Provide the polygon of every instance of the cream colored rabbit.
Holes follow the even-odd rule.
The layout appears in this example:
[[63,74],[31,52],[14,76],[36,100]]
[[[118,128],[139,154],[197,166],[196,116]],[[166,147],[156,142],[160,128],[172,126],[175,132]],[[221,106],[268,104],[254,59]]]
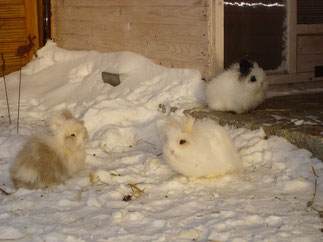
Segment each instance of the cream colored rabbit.
[[69,177],[82,168],[86,156],[85,149],[85,145],[88,139],[88,135],[87,130],[84,126],[84,122],[73,117],[72,113],[66,109],[51,116],[49,120],[49,133],[45,133],[30,137],[27,141],[23,148],[18,154],[10,170],[12,180],[15,183],[16,187],[23,187],[31,189],[42,188],[63,182]]
[[188,119],[177,121],[171,118],[166,129],[166,141],[163,148],[163,155],[167,163],[176,171],[188,177],[194,178],[201,177],[215,177],[239,170],[242,165],[240,158],[226,130],[214,121],[210,120],[194,120],[191,116]]

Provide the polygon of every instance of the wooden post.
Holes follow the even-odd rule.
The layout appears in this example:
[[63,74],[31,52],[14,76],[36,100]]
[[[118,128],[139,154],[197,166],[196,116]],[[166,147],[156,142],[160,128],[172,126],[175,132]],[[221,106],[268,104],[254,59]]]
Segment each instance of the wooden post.
[[297,21],[297,1],[293,0],[288,0],[286,1],[287,7],[287,26],[288,36],[287,41],[288,51],[287,55],[288,71],[289,74],[295,74],[297,71],[297,35],[296,31]]
[[[36,41],[34,43],[35,45],[33,49],[28,55],[27,57],[28,61],[31,60],[32,57],[35,53],[37,49],[38,47],[39,49],[39,38],[38,19],[37,0],[25,0],[25,18],[26,32],[26,36],[31,35],[31,36],[35,36]],[[27,41],[28,43],[28,39],[26,37]]]
[[223,70],[224,64],[224,4],[223,0],[210,0],[209,3],[209,25],[208,23],[209,31],[209,76],[212,77],[219,73]]

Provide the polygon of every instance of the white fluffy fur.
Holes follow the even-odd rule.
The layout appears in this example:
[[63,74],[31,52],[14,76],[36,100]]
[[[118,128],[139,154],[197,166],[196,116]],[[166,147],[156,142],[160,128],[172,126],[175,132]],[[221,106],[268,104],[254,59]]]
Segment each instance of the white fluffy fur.
[[[208,105],[211,109],[219,111],[233,111],[237,113],[243,113],[255,108],[264,101],[265,97],[265,92],[267,88],[268,84],[265,79],[266,77],[265,73],[262,68],[259,67],[257,63],[253,62],[254,66],[251,71],[248,75],[244,77],[240,77],[240,68],[238,63],[233,64],[228,70],[226,70],[211,80],[206,86],[206,96]],[[251,82],[250,79],[253,75],[257,78],[257,82]]]
[[[163,148],[163,155],[166,161],[174,170],[183,175],[191,178],[204,177],[215,177],[223,175],[230,172],[238,171],[242,165],[241,161],[226,130],[214,121],[210,120],[196,120],[190,130],[188,129],[186,124],[190,122],[186,120],[179,122],[175,120],[170,120],[167,127],[166,134],[166,141]],[[180,145],[180,140],[184,140],[187,142]]]
[[88,134],[83,122],[73,117],[73,116],[69,110],[64,110],[51,116],[49,123],[49,132],[45,132],[29,138],[23,148],[18,154],[10,170],[12,179],[17,187],[24,187],[32,189],[36,188],[40,188],[56,184],[61,183],[80,169],[81,169],[86,157],[85,148],[85,144],[88,139]]

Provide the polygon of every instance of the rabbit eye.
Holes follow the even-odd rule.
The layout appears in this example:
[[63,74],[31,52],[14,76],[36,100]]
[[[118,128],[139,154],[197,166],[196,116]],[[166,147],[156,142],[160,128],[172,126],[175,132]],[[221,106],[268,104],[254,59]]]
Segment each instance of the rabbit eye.
[[181,139],[180,141],[179,139],[179,144],[182,145],[186,143],[187,141],[183,139]]
[[73,132],[70,136],[74,137],[75,135]]
[[252,82],[256,82],[257,80],[255,76],[252,76],[250,80]]

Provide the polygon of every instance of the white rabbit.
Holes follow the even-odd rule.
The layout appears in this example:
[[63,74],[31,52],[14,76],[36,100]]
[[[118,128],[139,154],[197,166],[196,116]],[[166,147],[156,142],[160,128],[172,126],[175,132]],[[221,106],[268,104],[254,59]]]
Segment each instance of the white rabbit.
[[221,126],[214,121],[210,120],[195,120],[191,117],[188,118],[179,122],[174,119],[170,119],[166,128],[166,140],[163,149],[163,155],[167,163],[176,171],[189,178],[206,177],[215,177],[240,170],[242,164],[239,155],[235,149],[227,131]]
[[265,92],[268,86],[266,79],[266,75],[262,68],[259,67],[257,63],[243,58],[239,63],[235,63],[227,70],[226,70],[211,80],[206,86],[206,97],[209,108],[218,111],[232,111],[238,113],[243,113],[255,108],[265,100]]
[[72,113],[66,109],[51,116],[49,120],[49,133],[45,132],[41,134],[36,135],[29,138],[23,148],[18,154],[10,170],[12,180],[18,188],[23,187],[31,189],[42,188],[61,183],[80,169],[81,169],[86,157],[85,148],[85,144],[88,139],[88,135],[87,130],[84,126],[84,122],[73,117]]

